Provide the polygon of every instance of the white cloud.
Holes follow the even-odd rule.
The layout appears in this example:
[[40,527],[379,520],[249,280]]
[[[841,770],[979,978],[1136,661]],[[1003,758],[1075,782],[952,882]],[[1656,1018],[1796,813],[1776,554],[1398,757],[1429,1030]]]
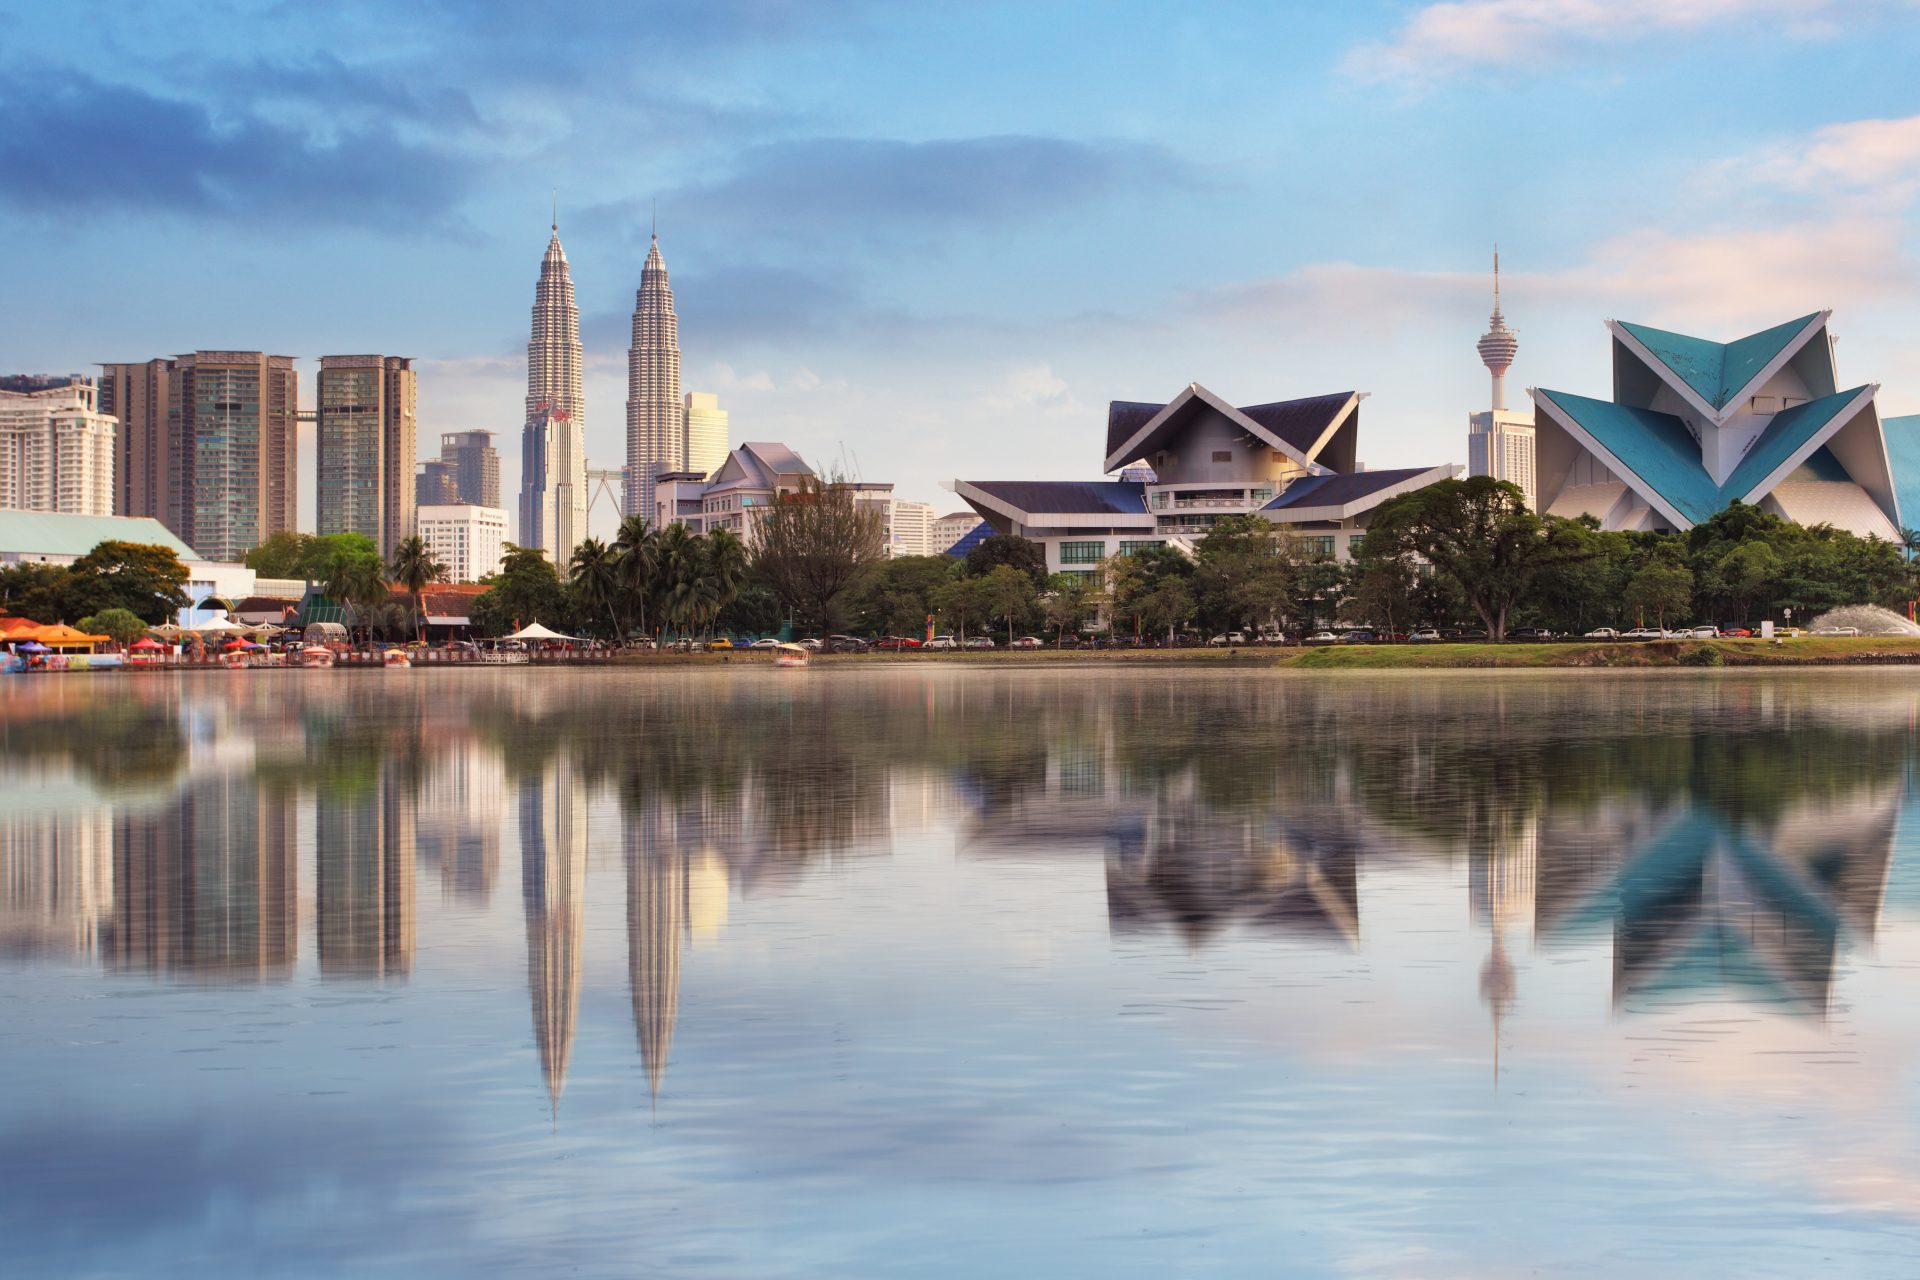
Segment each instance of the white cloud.
[[1785,21],[1789,32],[1804,36],[1824,31],[1832,0],[1448,0],[1423,6],[1406,19],[1389,40],[1353,49],[1343,62],[1347,73],[1365,81],[1400,82],[1416,88],[1479,68],[1523,66],[1591,47],[1615,45],[1684,33],[1744,19],[1763,18]]
[[1819,198],[1864,197],[1883,205],[1910,205],[1920,187],[1920,115],[1902,118],[1861,120],[1833,124],[1717,167],[1717,173],[1736,181],[1743,179],[1761,189],[1791,190]]

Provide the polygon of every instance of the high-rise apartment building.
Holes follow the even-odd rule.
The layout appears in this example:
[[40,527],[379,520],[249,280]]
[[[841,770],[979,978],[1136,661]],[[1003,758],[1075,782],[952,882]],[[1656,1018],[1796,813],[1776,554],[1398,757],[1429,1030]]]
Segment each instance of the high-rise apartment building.
[[625,499],[626,514],[649,514],[655,510],[655,480],[661,473],[686,471],[684,415],[688,407],[683,403],[680,389],[681,361],[673,296],[656,235],[644,264],[633,315],[629,359],[629,392],[626,407],[627,443]]
[[536,291],[528,353],[528,381],[523,432],[519,543],[546,551],[554,564],[564,566],[587,531],[587,490],[582,382],[582,352],[574,288],[555,222],[542,264]]
[[417,382],[411,359],[378,355],[322,356],[317,390],[316,487],[316,528],[321,535],[356,531],[372,539],[385,555],[414,531]]
[[933,555],[944,549],[933,547],[934,508],[926,503],[895,499],[892,504],[890,524],[891,537],[888,552],[892,557]]
[[174,508],[168,480],[170,379],[175,361],[160,357],[143,363],[102,364],[98,385],[98,410],[118,419],[114,464],[115,512],[120,515],[157,518],[179,531],[168,518]]
[[500,507],[500,457],[493,444],[494,432],[482,430],[442,433],[440,459],[452,467],[457,499],[461,503],[491,508]]
[[296,529],[298,376],[293,357],[253,351],[203,350],[168,361],[163,471],[167,509],[159,518],[204,559],[236,562],[267,537]]
[[1507,327],[1500,309],[1498,252],[1494,256],[1494,304],[1489,330],[1476,345],[1491,378],[1491,406],[1488,411],[1469,414],[1468,475],[1489,476],[1515,484],[1523,491],[1529,509],[1536,505],[1535,448],[1535,424],[1533,414],[1508,411],[1504,397],[1504,378],[1518,351],[1517,335]]
[[933,554],[943,554],[957,543],[984,523],[976,511],[967,510],[948,514],[933,521],[932,536]]
[[454,465],[443,459],[432,459],[418,463],[415,475],[415,496],[416,510],[431,505],[445,505],[460,502]]
[[730,450],[728,413],[719,407],[717,395],[705,393],[687,393],[684,398],[683,437],[682,453],[684,470],[712,476],[726,460]]
[[102,516],[114,514],[115,419],[97,411],[96,388],[91,380],[75,376],[64,378],[0,378],[0,508]]

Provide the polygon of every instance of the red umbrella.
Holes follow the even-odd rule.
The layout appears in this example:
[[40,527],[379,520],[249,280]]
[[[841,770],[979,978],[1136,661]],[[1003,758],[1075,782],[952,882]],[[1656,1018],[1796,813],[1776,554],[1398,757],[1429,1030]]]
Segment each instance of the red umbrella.
[[249,642],[237,637],[227,642],[222,648],[230,650],[235,649],[244,649],[249,647]]
[[143,638],[129,647],[134,650],[156,650],[164,647],[156,641],[150,638]]

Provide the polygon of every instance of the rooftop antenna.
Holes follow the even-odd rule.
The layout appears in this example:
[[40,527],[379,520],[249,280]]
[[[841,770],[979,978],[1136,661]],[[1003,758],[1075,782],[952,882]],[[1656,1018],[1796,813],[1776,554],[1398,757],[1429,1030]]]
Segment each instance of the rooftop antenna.
[[657,243],[657,196],[652,202],[652,216],[651,239]]
[[552,230],[557,234],[557,187],[553,189],[552,218]]

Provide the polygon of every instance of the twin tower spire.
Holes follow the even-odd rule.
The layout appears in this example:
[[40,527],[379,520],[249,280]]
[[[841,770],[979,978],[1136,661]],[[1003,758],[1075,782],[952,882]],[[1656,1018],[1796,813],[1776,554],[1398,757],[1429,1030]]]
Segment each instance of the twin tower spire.
[[[588,483],[584,434],[583,361],[578,309],[566,255],[558,234],[556,201],[551,237],[543,259],[532,312],[522,464],[519,542],[542,549],[563,574],[577,545],[587,537]],[[685,467],[677,317],[656,229],[643,268],[632,321],[626,425],[625,498],[622,514],[654,517],[654,478]]]

